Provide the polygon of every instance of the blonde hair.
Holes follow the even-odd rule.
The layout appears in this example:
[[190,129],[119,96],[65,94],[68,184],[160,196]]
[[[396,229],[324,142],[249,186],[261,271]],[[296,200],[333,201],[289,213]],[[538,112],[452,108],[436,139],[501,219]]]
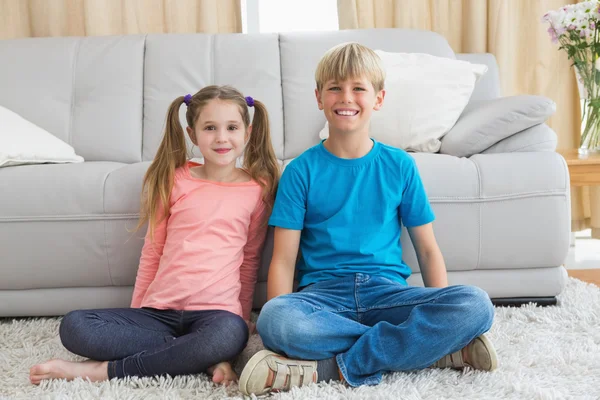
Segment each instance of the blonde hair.
[[[165,133],[156,155],[145,175],[143,183],[140,219],[136,230],[148,221],[150,233],[152,238],[155,226],[163,220],[169,213],[171,192],[174,184],[174,174],[176,169],[184,165],[187,161],[188,152],[184,132],[179,119],[179,109],[186,99],[183,95],[173,101],[168,109]],[[255,113],[252,122],[252,130],[244,152],[243,167],[249,174],[263,189],[263,199],[269,212],[273,206],[279,175],[279,167],[271,141],[269,120],[266,108],[262,102],[254,100]],[[187,106],[186,117],[187,124],[192,130],[204,106],[214,99],[230,101],[238,105],[245,127],[250,125],[250,116],[245,97],[236,89],[230,86],[219,86],[213,85],[205,87],[192,96]],[[160,221],[157,217],[162,214]],[[163,206],[160,211],[159,205]]]
[[363,76],[367,77],[372,84],[376,92],[384,89],[385,73],[380,57],[371,49],[358,43],[352,42],[340,44],[328,50],[321,59],[317,67],[315,74],[315,78],[318,92],[322,90],[324,84],[330,80],[341,81],[351,78],[357,78]]

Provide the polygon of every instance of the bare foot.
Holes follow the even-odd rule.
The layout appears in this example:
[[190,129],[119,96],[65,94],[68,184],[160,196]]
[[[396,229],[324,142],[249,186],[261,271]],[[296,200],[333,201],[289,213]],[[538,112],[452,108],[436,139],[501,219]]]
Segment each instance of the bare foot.
[[108,362],[103,362],[90,360],[82,362],[73,362],[60,359],[54,359],[44,363],[35,365],[30,368],[30,380],[32,384],[38,385],[42,380],[49,379],[63,379],[72,380],[77,377],[88,378],[94,382],[99,381],[108,380],[107,368]]
[[236,374],[233,370],[229,362],[222,362],[213,366],[208,369],[208,373],[212,375],[212,380],[214,383],[221,384],[228,387],[231,383],[235,382],[239,379]]

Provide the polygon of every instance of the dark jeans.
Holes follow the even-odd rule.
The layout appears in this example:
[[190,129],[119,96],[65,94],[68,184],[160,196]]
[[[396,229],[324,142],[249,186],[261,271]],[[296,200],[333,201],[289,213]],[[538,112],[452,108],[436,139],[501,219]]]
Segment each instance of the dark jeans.
[[124,308],[117,309],[79,310],[68,313],[61,322],[59,332],[62,343],[66,349],[76,354],[98,361],[108,361],[108,377],[149,376],[195,374],[204,372],[210,367],[220,362],[232,360],[244,349],[248,339],[248,327],[241,317],[228,311],[216,310],[190,311],[160,310],[149,308]]

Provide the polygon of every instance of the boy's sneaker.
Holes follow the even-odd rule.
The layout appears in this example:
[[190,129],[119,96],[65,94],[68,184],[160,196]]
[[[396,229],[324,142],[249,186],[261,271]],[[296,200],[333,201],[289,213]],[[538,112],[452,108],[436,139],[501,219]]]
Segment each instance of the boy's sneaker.
[[296,386],[304,386],[317,381],[318,376],[317,371],[317,361],[311,361],[287,359],[273,352],[266,350],[261,350],[250,359],[242,371],[239,381],[239,388],[242,393],[246,395],[254,394],[261,395],[274,391],[285,391]]
[[447,355],[435,363],[432,367],[443,368],[450,368],[461,369],[466,366],[479,370],[492,371],[497,368],[497,357],[496,352],[492,343],[485,335],[481,335],[469,343],[464,349],[467,353],[468,362],[463,361],[463,349],[451,354]]

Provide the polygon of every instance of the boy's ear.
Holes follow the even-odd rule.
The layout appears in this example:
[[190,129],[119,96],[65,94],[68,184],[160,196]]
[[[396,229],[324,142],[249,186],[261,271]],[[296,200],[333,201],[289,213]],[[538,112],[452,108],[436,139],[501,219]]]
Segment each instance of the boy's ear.
[[383,89],[377,93],[376,98],[376,102],[374,108],[376,111],[380,110],[383,105],[384,101],[385,93],[385,89]]
[[196,138],[194,134],[194,132],[189,126],[185,128],[187,132],[189,137],[193,144],[197,146]]
[[317,101],[319,110],[323,110],[323,104],[321,100],[321,95],[318,89],[315,89],[315,94]]

